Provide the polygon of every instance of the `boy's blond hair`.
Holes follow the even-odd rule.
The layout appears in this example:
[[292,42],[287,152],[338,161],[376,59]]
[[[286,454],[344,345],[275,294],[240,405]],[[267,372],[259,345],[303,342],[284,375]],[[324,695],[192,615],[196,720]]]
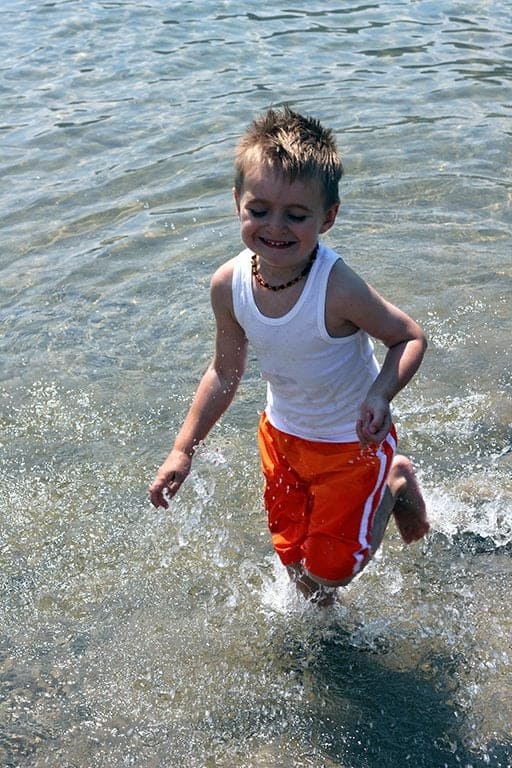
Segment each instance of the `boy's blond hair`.
[[245,173],[252,163],[264,163],[274,170],[282,173],[291,182],[298,179],[303,180],[317,178],[320,183],[326,209],[339,201],[338,185],[343,173],[343,166],[332,131],[324,128],[317,119],[298,114],[286,106],[280,110],[269,109],[266,113],[253,121],[238,143],[235,159],[235,189],[239,195],[242,191]]

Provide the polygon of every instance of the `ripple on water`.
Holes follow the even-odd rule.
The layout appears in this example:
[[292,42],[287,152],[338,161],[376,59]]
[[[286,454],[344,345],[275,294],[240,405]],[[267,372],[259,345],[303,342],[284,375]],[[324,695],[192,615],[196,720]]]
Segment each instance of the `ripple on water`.
[[[121,2],[31,4],[9,0],[3,3],[6,51],[1,74],[2,208],[0,215],[1,429],[0,763],[11,766],[189,766],[193,768],[391,766],[508,766],[510,762],[510,510],[510,221],[508,65],[509,4],[426,2],[379,3],[327,9],[317,1],[302,8],[266,3],[248,9],[232,2],[192,4]],[[208,283],[213,267],[237,251],[239,239],[230,196],[233,146],[254,112],[285,100],[333,125],[346,159],[342,212],[328,241],[390,298],[422,320],[431,342],[421,373],[395,402],[401,446],[418,464],[432,522],[432,534],[417,546],[403,547],[392,523],[382,552],[334,610],[323,615],[300,602],[269,551],[253,433],[264,392],[252,367],[235,403],[196,460],[194,472],[170,511],[150,509],[145,491],[211,354]]]

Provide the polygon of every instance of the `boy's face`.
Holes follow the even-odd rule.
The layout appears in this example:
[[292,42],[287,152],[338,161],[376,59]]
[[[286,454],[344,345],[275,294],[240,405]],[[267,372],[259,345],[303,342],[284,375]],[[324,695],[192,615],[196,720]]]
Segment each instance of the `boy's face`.
[[327,231],[334,223],[340,205],[336,204],[326,210],[322,197],[320,183],[318,179],[289,181],[284,175],[263,164],[257,164],[246,173],[241,194],[234,193],[237,210],[241,224],[241,236],[245,245],[260,257],[271,268],[284,270],[304,266],[316,246],[319,235]]

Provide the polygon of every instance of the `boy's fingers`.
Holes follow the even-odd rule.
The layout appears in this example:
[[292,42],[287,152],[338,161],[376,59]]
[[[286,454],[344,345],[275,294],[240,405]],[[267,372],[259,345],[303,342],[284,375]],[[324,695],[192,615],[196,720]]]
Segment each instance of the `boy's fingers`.
[[386,421],[379,429],[374,432],[372,436],[371,441],[379,444],[383,442],[387,436],[390,430],[391,423],[387,423],[387,419]]
[[156,480],[149,488],[150,501],[156,508],[161,507],[168,509],[169,505],[168,500],[175,496],[181,485],[185,477],[175,472],[173,472],[170,478],[163,480]]
[[356,432],[361,445],[364,448],[371,444],[379,444],[385,440],[391,428],[391,419],[388,413],[381,422],[377,423],[371,418],[365,420],[362,418],[356,422]]
[[162,507],[166,509],[169,507],[168,502],[166,498],[166,491],[168,491],[168,483],[163,481],[156,481],[149,487],[149,494],[151,503],[157,508]]
[[150,489],[149,494],[152,505],[156,508],[162,507],[166,509],[168,508],[168,502],[166,501],[162,491],[159,491]]
[[364,436],[362,419],[358,419],[356,423],[356,432],[359,440],[362,446],[366,445],[366,437]]

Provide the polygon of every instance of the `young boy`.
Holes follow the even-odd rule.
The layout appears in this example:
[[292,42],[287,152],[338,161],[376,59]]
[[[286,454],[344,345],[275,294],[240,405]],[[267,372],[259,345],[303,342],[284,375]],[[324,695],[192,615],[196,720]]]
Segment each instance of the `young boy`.
[[[173,447],[150,488],[151,503],[166,508],[189,472],[194,451],[232,401],[244,371],[249,342],[255,349],[267,387],[267,405],[260,419],[258,439],[265,482],[264,499],[273,546],[301,594],[320,604],[331,603],[336,588],[347,584],[363,568],[380,545],[391,511],[406,544],[419,539],[429,530],[424,502],[410,460],[395,454],[396,439],[389,404],[419,368],[427,343],[421,328],[409,316],[385,300],[350,269],[337,254],[318,241],[320,236],[333,226],[339,209],[338,184],[344,170],[333,135],[315,120],[286,109],[269,111],[253,122],[237,146],[234,196],[245,250],[216,270],[211,283],[211,301],[216,320],[216,348]],[[380,372],[369,336],[382,340],[388,350]]]

